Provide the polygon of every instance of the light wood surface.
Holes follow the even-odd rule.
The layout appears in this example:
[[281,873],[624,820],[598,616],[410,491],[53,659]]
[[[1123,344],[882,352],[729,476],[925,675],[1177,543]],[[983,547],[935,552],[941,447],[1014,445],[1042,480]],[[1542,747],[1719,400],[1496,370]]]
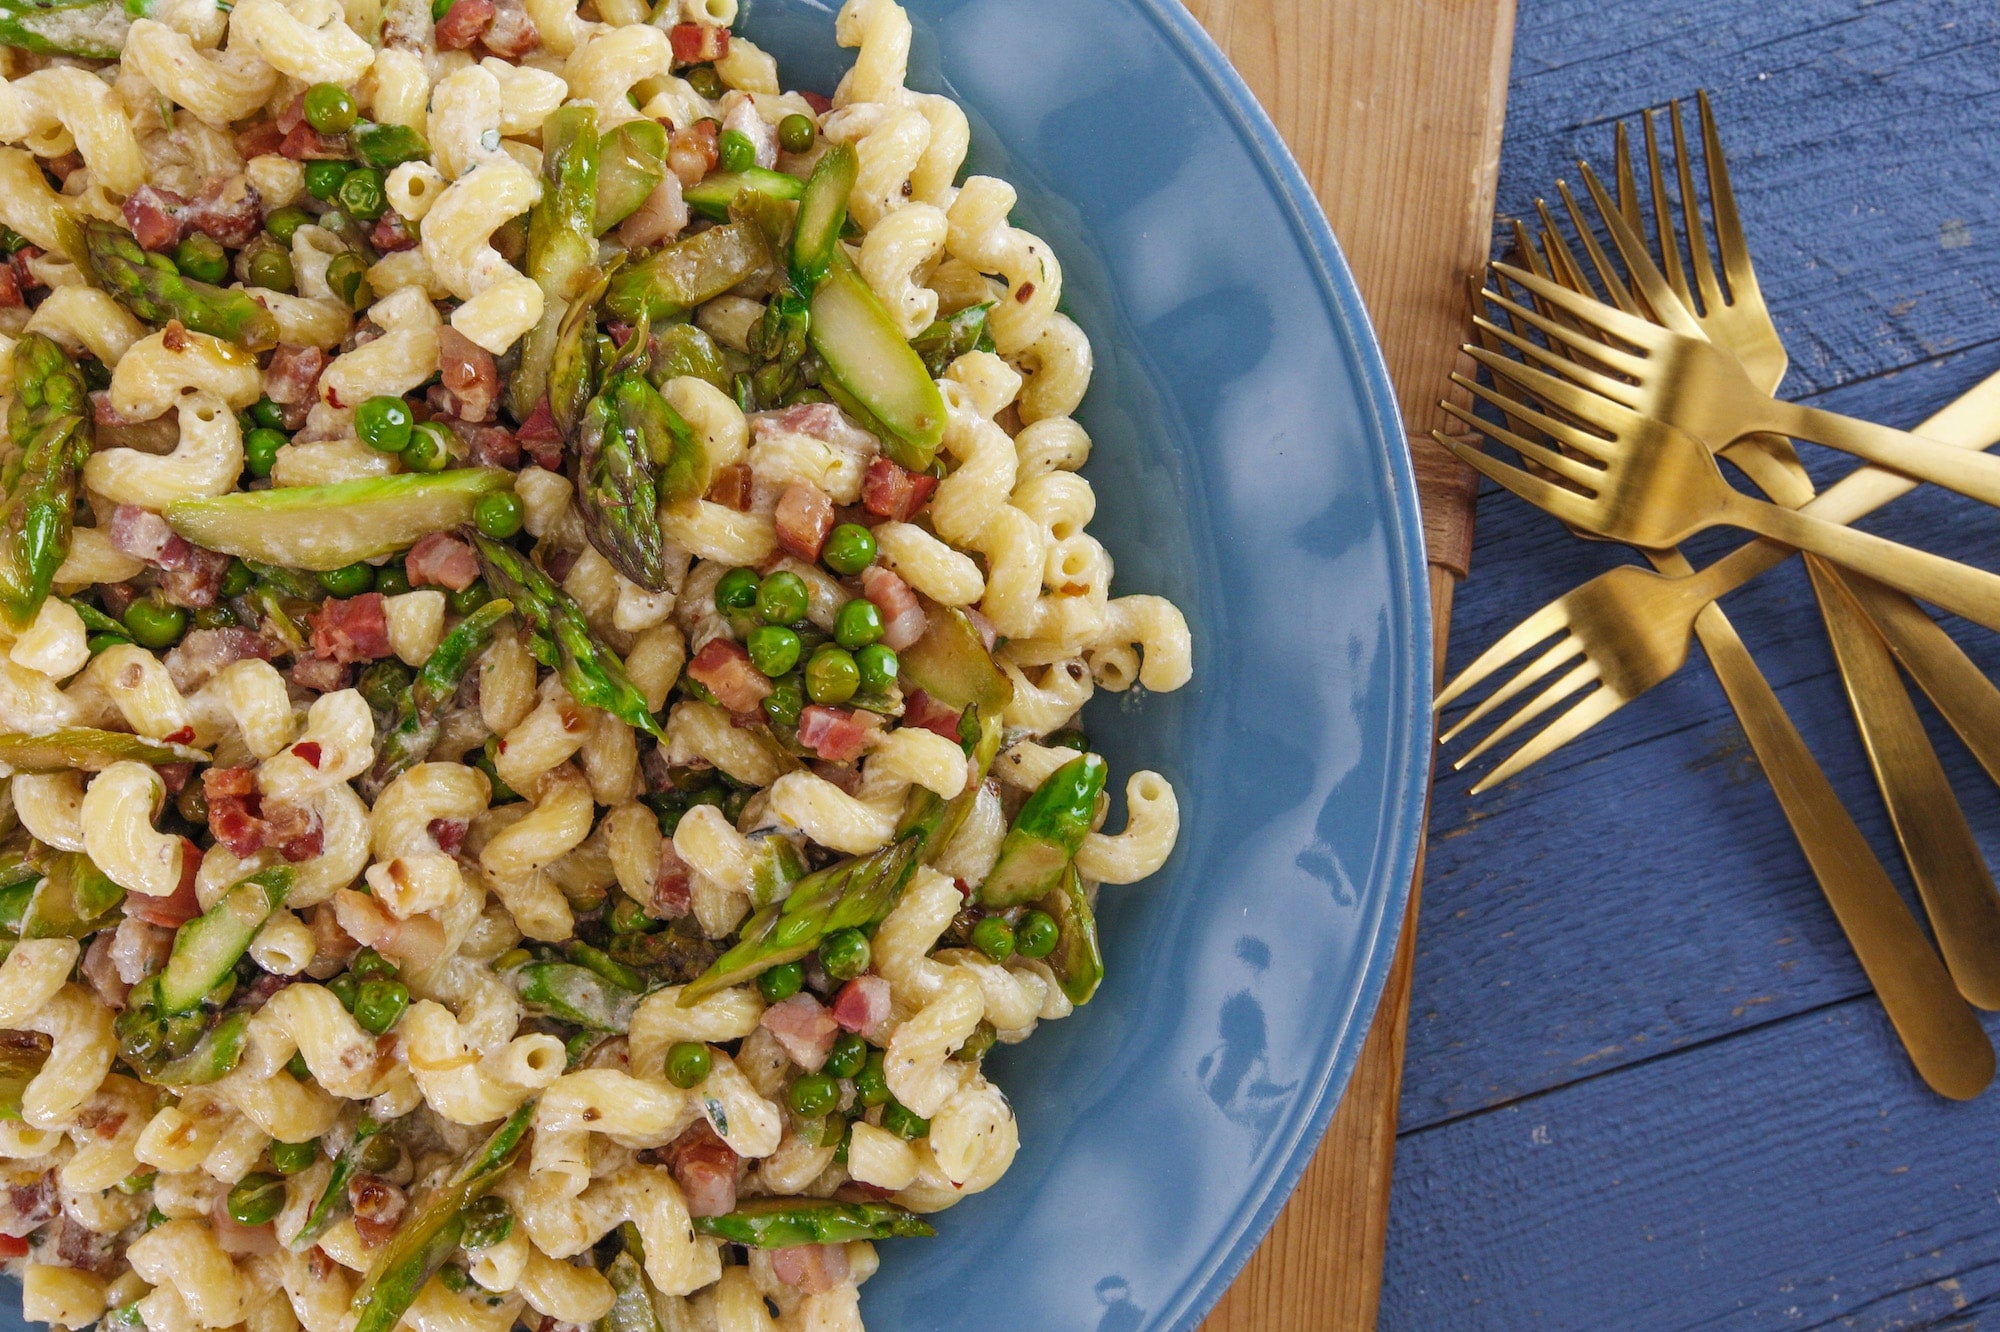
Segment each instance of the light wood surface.
[[[1409,432],[1422,441],[1446,420],[1440,408],[1465,330],[1464,277],[1480,269],[1487,257],[1513,31],[1513,0],[1188,0],[1190,10],[1218,40],[1272,116],[1319,194],[1356,276],[1380,337]],[[1372,1328],[1379,1300],[1418,893],[1413,886],[1410,913],[1376,1021],[1327,1138],[1270,1235],[1206,1324],[1205,1332]],[[1469,551],[1471,490],[1454,471],[1420,452],[1439,662],[1449,627],[1454,576],[1463,576]]]

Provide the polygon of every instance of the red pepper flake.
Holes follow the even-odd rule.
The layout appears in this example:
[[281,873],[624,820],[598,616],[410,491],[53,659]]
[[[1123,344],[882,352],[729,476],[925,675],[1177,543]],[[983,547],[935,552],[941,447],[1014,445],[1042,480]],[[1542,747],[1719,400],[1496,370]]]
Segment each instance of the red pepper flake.
[[190,744],[196,737],[196,732],[192,726],[184,726],[163,737],[165,743],[178,744]]
[[322,747],[316,742],[301,742],[293,747],[294,754],[316,770],[320,764],[322,756]]

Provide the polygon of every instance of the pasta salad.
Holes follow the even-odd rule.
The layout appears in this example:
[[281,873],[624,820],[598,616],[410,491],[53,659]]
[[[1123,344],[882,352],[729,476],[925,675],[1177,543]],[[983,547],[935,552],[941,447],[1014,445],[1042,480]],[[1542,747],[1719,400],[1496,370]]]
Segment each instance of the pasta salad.
[[1016,1117],[982,1059],[1089,1000],[1103,977],[1094,895],[1158,870],[1179,831],[1174,791],[1154,772],[1129,777],[1125,828],[1104,831],[1108,770],[1074,722],[1095,689],[1175,690],[1191,677],[1188,627],[1166,599],[1112,593],[1076,410],[1093,366],[1048,245],[1012,224],[1013,188],[963,171],[969,125],[953,101],[905,87],[911,23],[894,0],[847,0],[833,34],[858,56],[832,97],[783,89],[774,60],[732,30],[733,0],[5,0],[0,5],[0,391],[7,401],[0,515],[0,1250],[35,1321],[148,1332],[490,1332],[596,1324],[606,1332],[855,1328],[877,1241],[933,1235],[928,1217],[997,1182],[1019,1147]]

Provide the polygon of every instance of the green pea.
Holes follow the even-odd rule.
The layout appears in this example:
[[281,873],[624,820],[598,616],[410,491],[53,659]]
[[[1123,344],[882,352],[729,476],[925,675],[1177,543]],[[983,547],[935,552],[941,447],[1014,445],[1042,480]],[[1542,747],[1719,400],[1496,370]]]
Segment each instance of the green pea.
[[1015,930],[1003,916],[990,915],[979,920],[972,930],[971,937],[972,946],[995,962],[1003,962],[1013,955],[1017,947]]
[[642,905],[628,896],[620,893],[612,904],[607,916],[607,924],[614,934],[629,935],[645,931],[651,922]]
[[344,134],[353,128],[358,114],[355,99],[343,88],[333,83],[318,83],[308,89],[303,98],[303,115],[308,125],[321,135],[336,136]]
[[855,598],[842,607],[836,618],[834,640],[840,647],[853,651],[877,642],[883,636],[884,628],[879,609],[865,598]]
[[883,693],[895,685],[899,675],[899,659],[894,651],[878,643],[864,648],[855,654],[862,689],[871,693]]
[[997,1040],[997,1031],[991,1022],[982,1019],[958,1050],[951,1055],[952,1060],[967,1063],[976,1063],[990,1050]]
[[795,672],[772,680],[772,692],[763,700],[763,707],[767,717],[773,724],[784,726],[797,726],[805,701],[801,679]]
[[232,561],[222,580],[220,590],[222,597],[237,597],[248,591],[254,580],[254,576],[247,566],[239,560]]
[[759,583],[755,570],[745,567],[739,567],[731,570],[717,582],[714,597],[717,609],[724,612],[750,610],[756,605]]
[[187,614],[183,609],[149,597],[141,597],[128,607],[122,619],[125,629],[139,646],[155,650],[169,647],[179,640],[186,626]]
[[410,997],[407,986],[399,980],[373,979],[361,983],[358,989],[354,1009],[355,1020],[366,1030],[377,1035],[384,1034],[395,1025],[409,1005]]
[[726,90],[721,79],[711,64],[701,64],[693,67],[686,71],[684,77],[694,91],[705,99],[711,101],[721,98]]
[[254,250],[246,260],[245,275],[248,285],[279,291],[289,291],[294,283],[294,270],[289,253],[273,242]]
[[227,606],[218,604],[196,609],[191,616],[193,625],[196,629],[217,629],[231,627],[236,623],[236,616]]
[[386,597],[407,593],[413,589],[405,569],[401,564],[389,564],[381,567],[374,572],[374,589]]
[[1031,959],[1045,958],[1055,949],[1060,937],[1060,929],[1053,917],[1039,910],[1030,910],[1023,915],[1015,928],[1015,949],[1021,956]]
[[740,173],[748,170],[756,165],[756,147],[752,140],[740,130],[729,129],[723,131],[719,138],[718,148],[720,170],[729,173]]
[[857,1101],[861,1106],[868,1107],[884,1105],[892,1098],[887,1086],[885,1072],[885,1053],[878,1049],[871,1049],[860,1072],[854,1076]]
[[330,289],[351,308],[359,310],[372,303],[373,292],[366,278],[367,262],[357,251],[345,250],[333,258],[327,266],[325,277]]
[[310,196],[321,201],[330,201],[335,197],[341,182],[350,169],[350,164],[344,161],[319,160],[306,163],[303,171],[305,188]]
[[869,1054],[869,1046],[863,1038],[851,1032],[843,1032],[835,1041],[823,1070],[836,1077],[849,1079],[857,1077],[866,1065]]
[[799,1119],[794,1126],[800,1140],[813,1147],[826,1147],[844,1144],[849,1126],[844,1116],[836,1113],[830,1113],[826,1115]]
[[482,496],[475,505],[474,522],[479,531],[489,537],[499,540],[511,538],[522,530],[524,519],[524,510],[521,500],[512,491],[497,491]]
[[468,1205],[463,1214],[464,1226],[459,1245],[466,1250],[477,1250],[491,1247],[504,1241],[510,1236],[515,1220],[512,1209],[505,1199],[490,1193]]
[[859,929],[848,928],[831,932],[822,943],[819,950],[820,963],[830,978],[841,981],[850,980],[866,972],[871,961],[871,947],[869,939]]
[[320,572],[317,576],[318,580],[328,593],[337,598],[350,598],[371,590],[374,583],[374,570],[366,564],[357,562],[334,570]]
[[336,996],[347,1010],[352,1014],[357,999],[360,982],[350,973],[342,973],[326,982],[326,988]]
[[433,473],[444,470],[450,463],[450,431],[433,420],[414,425],[407,447],[403,453],[404,464],[411,471],[421,473]]
[[284,419],[284,408],[267,397],[261,397],[247,409],[253,427],[276,428],[282,426]]
[[860,678],[858,666],[850,653],[836,646],[824,646],[815,652],[805,668],[805,683],[808,696],[814,703],[835,705],[849,701],[859,689]]
[[808,589],[802,577],[790,571],[778,571],[764,578],[758,586],[755,602],[755,607],[760,618],[771,625],[790,625],[806,619],[809,603]]
[[87,649],[93,657],[110,647],[131,643],[130,639],[124,635],[105,632],[89,635],[86,641]]
[[842,575],[857,575],[874,562],[877,554],[877,544],[872,532],[859,524],[843,523],[833,528],[823,546],[821,558],[828,568]]
[[1080,753],[1090,753],[1090,743],[1088,737],[1080,730],[1068,729],[1051,734],[1042,742],[1047,746],[1067,749]]
[[789,672],[798,662],[802,649],[800,637],[794,630],[780,625],[769,624],[760,626],[751,632],[746,645],[753,665],[766,676],[775,678]]
[[279,449],[290,441],[282,432],[267,427],[259,426],[248,433],[243,440],[246,468],[253,476],[268,477],[273,470]]
[[336,195],[340,207],[356,219],[367,222],[373,222],[382,216],[386,208],[383,173],[371,167],[361,167],[350,171],[343,179]]
[[279,241],[289,246],[299,227],[312,224],[315,220],[313,215],[294,205],[273,210],[265,219],[265,230]]
[[817,138],[817,128],[812,118],[801,113],[794,113],[782,118],[778,128],[780,145],[787,153],[800,154],[809,151]]
[[804,969],[801,963],[794,961],[770,968],[759,975],[758,986],[760,993],[768,1003],[778,1003],[798,993],[804,985]]
[[283,1178],[274,1174],[258,1172],[246,1176],[229,1191],[226,1204],[229,1216],[239,1224],[247,1226],[261,1226],[273,1220],[285,1204],[285,1188]]
[[220,284],[228,278],[229,262],[227,252],[217,240],[203,233],[195,233],[182,240],[176,250],[175,259],[177,265],[186,276],[212,284]]
[[371,947],[365,947],[359,950],[347,969],[359,981],[395,978],[399,973],[398,967]]
[[492,600],[492,594],[484,580],[480,579],[467,587],[449,594],[448,603],[453,613],[461,615],[469,615]]
[[191,824],[200,825],[207,823],[209,814],[208,805],[202,783],[198,780],[188,782],[176,798],[175,803],[177,811]]
[[317,1137],[302,1143],[272,1142],[267,1154],[273,1167],[278,1173],[285,1175],[297,1174],[311,1167],[319,1157],[321,1144]]
[[674,1044],[668,1051],[665,1068],[668,1080],[681,1089],[692,1089],[706,1080],[712,1068],[712,1052],[706,1042],[682,1041]]
[[930,1127],[929,1120],[918,1116],[896,1100],[892,1099],[884,1105],[881,1120],[881,1127],[907,1140],[912,1140],[927,1137]]
[[372,449],[387,453],[401,453],[409,446],[414,422],[408,403],[402,398],[389,395],[378,395],[365,400],[356,410],[354,421],[357,436]]
[[787,1100],[794,1113],[807,1118],[813,1118],[824,1115],[836,1107],[840,1098],[840,1090],[837,1080],[823,1073],[803,1075],[792,1082],[787,1091]]
[[309,1081],[311,1077],[311,1073],[302,1053],[295,1052],[285,1066],[287,1073],[297,1081],[303,1083]]

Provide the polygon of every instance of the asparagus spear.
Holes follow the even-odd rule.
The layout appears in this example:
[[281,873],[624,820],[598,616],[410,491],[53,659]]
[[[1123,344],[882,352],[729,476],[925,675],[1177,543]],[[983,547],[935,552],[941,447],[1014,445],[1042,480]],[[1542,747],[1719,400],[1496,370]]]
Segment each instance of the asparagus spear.
[[85,382],[63,348],[39,332],[24,336],[14,349],[14,400],[8,416],[8,432],[15,450],[0,471],[0,569],[0,612],[16,629],[30,624],[47,596],[54,576],[67,554],[80,470],[92,447]]
[[480,497],[511,487],[512,474],[493,468],[465,468],[429,474],[415,473],[363,478],[326,484],[232,493],[216,497],[175,501],[163,513],[177,534],[204,548],[289,568],[323,572],[406,549],[425,536],[470,521]]
[[590,968],[565,962],[529,962],[507,974],[525,1006],[533,1013],[590,1030],[623,1034],[628,1031],[632,1016],[643,994],[611,982]]
[[530,213],[526,271],[542,288],[545,302],[541,319],[523,341],[520,367],[507,386],[507,404],[516,420],[526,420],[547,387],[550,366],[570,303],[581,294],[596,256],[595,235],[591,228],[598,193],[599,147],[595,106],[584,104],[558,108],[543,125],[543,194]]
[[848,215],[848,201],[858,176],[858,154],[852,145],[840,144],[825,154],[819,161],[802,193],[792,248],[789,274],[795,291],[809,298],[826,275]]
[[653,1286],[644,1269],[644,1251],[641,1237],[634,1223],[626,1222],[618,1228],[622,1248],[603,1270],[616,1295],[612,1309],[596,1323],[596,1332],[664,1332],[655,1306]]
[[211,1083],[227,1075],[240,1061],[247,1043],[247,1030],[250,1014],[248,1010],[239,1010],[225,1016],[203,1034],[192,1050],[176,1059],[140,1071],[141,1079],[154,1085],[180,1087]]
[[988,329],[988,318],[994,302],[986,302],[938,319],[914,338],[911,344],[933,377],[940,377],[953,361],[975,350],[993,351],[994,347]]
[[842,1202],[830,1199],[768,1198],[753,1200],[724,1215],[692,1219],[696,1232],[757,1248],[770,1249],[905,1237],[932,1237],[936,1232],[930,1224],[901,1206],[880,1202]]
[[395,722],[385,731],[375,764],[362,780],[363,793],[371,802],[398,776],[427,757],[441,733],[440,706],[454,695],[467,670],[492,641],[499,622],[514,610],[511,602],[499,597],[474,611],[445,635],[415,678],[398,693]]
[[49,1052],[25,1033],[10,1033],[0,1045],[0,1121],[19,1121],[22,1113],[22,1099],[26,1086],[40,1072]]
[[229,888],[204,914],[179,927],[157,991],[158,1007],[165,1016],[177,1016],[195,1009],[245,953],[254,935],[284,901],[292,886],[295,873],[287,866],[277,866],[246,878]]
[[1102,980],[1105,970],[1093,909],[1073,863],[1065,867],[1055,888],[1038,905],[1056,920],[1060,930],[1057,947],[1048,957],[1048,963],[1071,1002],[1078,1007],[1090,1001]]
[[647,357],[649,321],[642,317],[600,392],[585,405],[576,438],[575,483],[584,530],[592,544],[627,579],[653,592],[664,591],[667,578],[666,541],[658,520],[661,497],[656,457],[663,453],[671,460],[676,452],[669,416],[673,411],[642,374]]
[[1090,827],[1109,771],[1104,761],[1095,754],[1082,754],[1054,771],[1025,802],[1003,842],[996,862],[979,889],[979,901],[990,908],[1003,909],[1041,898],[1055,889],[1059,876],[1071,864]]
[[0,0],[0,44],[44,55],[71,55],[97,60],[114,60],[121,54],[132,19],[149,16],[154,8],[150,0],[17,0]]
[[517,1108],[444,1184],[419,1197],[389,1241],[379,1251],[354,1296],[349,1310],[358,1318],[353,1332],[392,1332],[421,1289],[458,1246],[464,1227],[464,1208],[491,1190],[511,1165],[531,1125],[537,1102],[530,1099]]
[[619,657],[594,637],[579,607],[519,551],[468,528],[464,534],[475,546],[488,582],[498,595],[508,598],[530,628],[530,646],[542,663],[556,670],[577,702],[606,711],[663,742],[665,730],[647,708],[644,695],[632,684]]
[[83,227],[83,269],[93,280],[141,318],[156,325],[178,320],[182,325],[257,352],[276,345],[278,330],[274,316],[242,290],[230,290],[187,278],[168,265],[158,266],[126,231],[93,217]]
[[611,281],[606,298],[607,307],[621,319],[635,323],[643,314],[658,322],[685,312],[725,292],[759,272],[769,270],[775,261],[762,231],[752,223],[738,221],[718,226],[663,247],[645,260],[624,269]]
[[581,422],[584,409],[595,394],[599,376],[599,364],[596,313],[611,274],[607,269],[576,298],[562,318],[547,374],[547,390],[551,412],[559,430],[565,437],[574,435]]
[[683,988],[678,1003],[685,1008],[718,991],[747,982],[767,969],[807,956],[833,931],[877,924],[894,909],[910,877],[929,852],[948,843],[970,811],[1000,743],[999,720],[982,718],[972,757],[976,776],[959,796],[948,802],[920,788],[913,793],[894,840],[878,851],[834,864],[800,880],[784,900],[759,909],[741,928],[738,943],[719,958],[701,978]]
[[74,770],[98,772],[118,761],[133,760],[152,765],[178,763],[208,763],[211,757],[207,752],[171,742],[153,740],[126,733],[80,727],[64,728],[38,737],[0,732],[0,762],[20,773],[51,773]]
[[812,291],[810,339],[826,366],[821,380],[831,393],[833,384],[858,402],[888,430],[881,443],[892,460],[911,470],[928,469],[942,440],[946,416],[942,395],[921,358],[903,338],[888,312],[836,245],[827,269]]
[[16,926],[20,938],[81,938],[111,923],[126,894],[107,876],[83,853],[66,853],[55,856],[44,878],[35,887]]

